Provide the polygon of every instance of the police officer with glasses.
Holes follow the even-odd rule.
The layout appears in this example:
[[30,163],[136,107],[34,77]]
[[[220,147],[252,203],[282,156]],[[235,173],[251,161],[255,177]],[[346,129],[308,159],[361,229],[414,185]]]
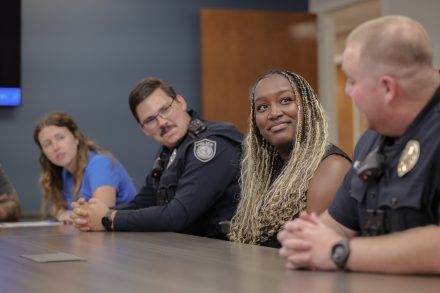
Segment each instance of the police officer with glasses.
[[192,110],[187,111],[187,104],[183,97],[177,94],[171,86],[162,80],[151,77],[140,82],[132,91],[129,96],[130,109],[145,135],[161,144],[151,171],[146,178],[145,183],[133,201],[127,204],[119,205],[109,209],[97,199],[93,199],[87,204],[81,200],[73,204],[74,208],[73,220],[75,227],[82,231],[160,231],[179,232],[201,236],[224,238],[227,231],[223,231],[221,224],[230,220],[235,211],[238,199],[239,189],[238,181],[241,150],[242,134],[229,123],[204,121]]

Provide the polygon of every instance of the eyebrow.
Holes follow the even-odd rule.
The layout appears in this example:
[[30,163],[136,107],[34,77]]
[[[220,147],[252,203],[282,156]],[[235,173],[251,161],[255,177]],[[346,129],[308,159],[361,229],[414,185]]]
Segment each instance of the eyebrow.
[[169,105],[167,104],[164,105],[155,112],[157,113],[148,116],[143,120],[145,121],[147,119],[151,118],[155,116],[158,116],[156,115],[166,107]]
[[[286,92],[292,93],[294,96],[295,98],[296,96],[294,91],[291,87],[287,89],[283,89],[273,93],[270,93],[270,95],[277,95],[277,96],[282,94]],[[260,98],[264,98],[267,96],[262,96],[258,97],[255,95],[254,94],[254,99],[255,101],[259,99]]]
[[151,121],[151,119],[155,116],[153,115],[149,116],[148,115],[145,119],[141,120],[141,123],[145,123],[149,121]]

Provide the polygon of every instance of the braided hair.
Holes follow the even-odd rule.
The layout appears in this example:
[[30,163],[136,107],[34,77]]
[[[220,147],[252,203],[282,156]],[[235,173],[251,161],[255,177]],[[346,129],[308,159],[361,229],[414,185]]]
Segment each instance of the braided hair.
[[[324,112],[313,90],[307,81],[299,75],[285,70],[274,70],[259,78],[252,89],[250,98],[251,104],[249,132],[245,138],[241,168],[240,182],[241,188],[241,197],[236,213],[232,219],[231,231],[229,235],[230,240],[244,243],[257,244],[264,242],[277,233],[285,222],[294,218],[306,208],[306,195],[310,180],[314,174],[328,146],[328,127]],[[295,95],[298,109],[298,118],[295,140],[288,160],[282,168],[277,177],[275,173],[276,166],[280,159],[277,149],[263,138],[256,124],[255,110],[255,90],[260,81],[274,74],[282,75],[289,81]]]

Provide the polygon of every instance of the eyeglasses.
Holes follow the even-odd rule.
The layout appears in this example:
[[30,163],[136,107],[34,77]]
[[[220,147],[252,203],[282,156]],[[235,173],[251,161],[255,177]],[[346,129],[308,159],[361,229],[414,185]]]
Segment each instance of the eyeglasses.
[[169,116],[172,112],[172,105],[175,100],[175,98],[173,98],[170,104],[161,108],[156,115],[147,117],[147,118],[140,123],[141,127],[145,129],[146,130],[152,130],[156,127],[158,122],[157,118],[160,116],[162,118],[168,118]]

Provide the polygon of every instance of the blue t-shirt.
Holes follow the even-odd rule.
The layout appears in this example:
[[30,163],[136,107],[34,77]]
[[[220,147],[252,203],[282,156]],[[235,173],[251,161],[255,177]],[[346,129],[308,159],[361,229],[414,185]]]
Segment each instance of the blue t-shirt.
[[98,187],[105,186],[112,186],[116,191],[116,204],[126,203],[131,201],[135,196],[137,192],[130,177],[122,164],[118,161],[109,157],[92,151],[93,152],[89,152],[89,161],[85,169],[78,197],[74,199],[73,196],[74,182],[72,174],[65,169],[63,169],[62,174],[63,186],[62,195],[63,199],[67,202],[69,210],[72,210],[71,203],[81,197],[88,201],[92,198],[94,192]]

